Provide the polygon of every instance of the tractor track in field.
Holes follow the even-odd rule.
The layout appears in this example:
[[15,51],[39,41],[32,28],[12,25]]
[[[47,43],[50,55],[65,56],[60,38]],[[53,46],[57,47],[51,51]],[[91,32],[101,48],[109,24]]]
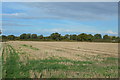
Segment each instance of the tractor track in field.
[[[113,55],[113,56],[115,55],[111,53],[113,53],[118,54],[114,52],[100,51],[102,50],[94,50],[93,52],[93,49],[83,49],[85,48],[80,49],[82,48],[76,49],[71,48],[61,47],[50,45],[42,45],[44,46],[48,47],[47,46],[50,48],[56,48],[65,50],[67,53],[69,49],[70,50],[75,52],[79,51],[78,52],[82,51],[83,52],[88,52],[94,54],[103,53],[105,55]],[[108,53],[110,54],[107,54]]]
[[[41,44],[39,45],[35,43],[36,44],[32,43],[34,44],[27,43],[23,43],[19,45],[19,46],[23,44],[28,45],[32,45],[32,46],[37,48],[41,50],[37,50],[37,51],[27,48],[26,49],[26,50],[30,50],[30,52],[34,52],[33,51],[36,53],[38,53],[33,55],[34,54],[31,54],[35,57],[36,56],[37,58],[37,55],[39,55],[40,52],[40,55],[42,50],[43,52],[47,50],[49,54],[49,50],[51,54],[53,51],[53,53],[57,53],[57,52],[61,54],[61,56],[65,54],[65,55],[74,56],[74,58],[76,54],[77,55],[78,55],[80,56],[76,56],[77,57],[82,60],[86,59],[84,60],[88,60],[88,57],[90,60],[90,58],[94,56],[94,57],[98,55],[104,56],[105,57],[112,56],[116,56],[116,55],[115,51],[113,55],[112,52],[110,52],[99,50],[88,49],[82,48],[79,47],[79,49],[75,48],[77,49],[73,48],[69,47],[71,48],[67,48],[70,46],[66,47],[65,47],[57,45],[45,44]],[[56,54],[55,54],[56,56],[58,55]],[[83,59],[81,58],[85,58]]]
[[[43,76],[42,78],[57,76],[60,78],[61,74],[64,75],[64,71],[66,75],[63,77],[67,77],[76,78],[74,77],[84,78],[89,77],[87,78],[94,77],[92,78],[101,77],[117,77],[117,58],[113,56],[116,55],[117,50],[114,44],[113,43],[114,48],[113,48],[109,45],[103,44],[105,45],[88,44],[89,46],[87,47],[86,48],[87,44],[86,42],[84,46],[84,43],[75,44],[74,42],[72,43],[57,43],[51,42],[53,43],[41,42],[14,42],[16,41],[8,43],[4,46],[3,55],[5,60],[5,64],[3,64],[5,68],[4,69],[9,71],[8,74],[10,75],[6,75],[6,70],[5,73],[5,77],[14,77],[18,78],[22,77],[39,78],[39,75],[43,74]],[[31,46],[32,48],[28,47],[25,47],[27,46]],[[37,49],[39,50],[34,49],[33,48],[39,48]],[[14,75],[11,75],[11,71],[12,73]],[[27,45],[25,46],[22,45]],[[104,48],[105,46],[105,50]]]

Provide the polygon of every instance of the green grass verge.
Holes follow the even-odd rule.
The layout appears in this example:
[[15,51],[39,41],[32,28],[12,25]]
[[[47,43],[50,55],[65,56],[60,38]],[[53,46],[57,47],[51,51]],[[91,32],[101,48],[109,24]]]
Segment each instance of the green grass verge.
[[[14,49],[13,50],[12,46],[8,45],[7,47],[9,48],[6,48],[6,53],[7,55],[6,62],[3,58],[3,78],[19,78],[28,77],[28,75],[25,75],[27,74],[23,72],[22,68],[22,64],[19,60],[18,52],[17,54]],[[9,53],[8,51],[9,49]],[[4,56],[3,55],[3,57],[4,57]]]

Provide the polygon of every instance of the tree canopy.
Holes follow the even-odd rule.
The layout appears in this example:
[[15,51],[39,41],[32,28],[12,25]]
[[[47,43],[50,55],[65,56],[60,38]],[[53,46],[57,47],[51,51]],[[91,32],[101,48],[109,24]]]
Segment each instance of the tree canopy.
[[17,40],[28,40],[26,41],[30,40],[34,40],[35,42],[35,40],[40,41],[80,41],[95,42],[120,42],[120,37],[116,36],[103,35],[103,38],[101,34],[95,34],[95,35],[83,33],[76,35],[78,34],[67,34],[63,36],[59,33],[55,32],[56,33],[52,33],[50,36],[46,36],[46,37],[41,34],[42,35],[32,34],[29,33],[29,34],[24,33],[19,36],[10,35],[6,36],[7,35],[2,35],[2,41]]

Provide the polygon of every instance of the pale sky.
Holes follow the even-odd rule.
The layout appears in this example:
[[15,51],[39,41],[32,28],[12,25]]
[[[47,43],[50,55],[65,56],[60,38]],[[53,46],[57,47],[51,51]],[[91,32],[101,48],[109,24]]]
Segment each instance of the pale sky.
[[21,2],[3,2],[2,5],[2,15],[2,22],[3,28],[2,26],[3,32],[3,34],[8,35],[12,34],[17,35],[19,35],[23,33],[34,33],[38,34],[49,35],[54,32],[58,32],[62,34],[62,35],[67,34],[76,34],[85,33],[96,34],[96,33],[112,35],[117,35],[118,31],[118,3],[116,2],[44,2]]

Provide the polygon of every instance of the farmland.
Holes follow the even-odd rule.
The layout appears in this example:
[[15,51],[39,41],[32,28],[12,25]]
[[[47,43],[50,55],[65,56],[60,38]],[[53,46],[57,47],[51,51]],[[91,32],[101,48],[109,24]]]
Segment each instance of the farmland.
[[4,42],[2,43],[3,47],[2,55],[3,69],[2,74],[3,78],[117,78],[118,76],[118,44],[116,43],[105,43],[85,42],[46,42],[28,41],[11,41],[7,42]]

